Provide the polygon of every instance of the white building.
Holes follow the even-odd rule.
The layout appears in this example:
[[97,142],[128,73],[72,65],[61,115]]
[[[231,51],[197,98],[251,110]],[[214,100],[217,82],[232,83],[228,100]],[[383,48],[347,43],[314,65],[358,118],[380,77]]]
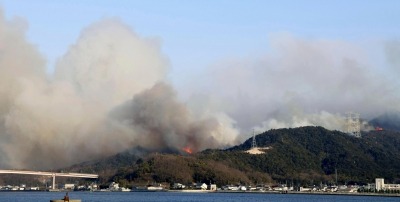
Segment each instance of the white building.
[[242,191],[246,191],[247,190],[246,186],[239,186],[239,190]]
[[109,186],[109,190],[114,191],[118,191],[119,189],[119,183],[112,182]]
[[97,190],[98,189],[98,185],[94,183],[90,184],[92,185],[89,185],[88,189],[93,190]]
[[239,187],[238,186],[230,185],[226,185],[221,188],[224,190],[228,190],[235,191],[239,190]]
[[299,191],[302,192],[310,192],[313,190],[311,188],[307,187],[300,187]]
[[174,189],[185,189],[186,187],[186,186],[180,183],[174,183],[172,187]]
[[204,183],[196,183],[195,188],[196,189],[206,190],[207,189],[207,185]]
[[31,190],[37,191],[40,190],[39,187],[30,187],[30,191]]
[[383,190],[384,186],[384,179],[382,178],[376,178],[375,183],[375,189],[378,191]]
[[211,191],[216,191],[217,189],[217,185],[215,184],[211,184],[207,186],[209,187],[207,189]]
[[384,182],[384,178],[376,178],[375,184],[375,188],[377,191],[384,190],[400,190],[400,184],[385,184]]
[[63,189],[68,189],[73,190],[75,187],[75,185],[73,184],[64,184]]

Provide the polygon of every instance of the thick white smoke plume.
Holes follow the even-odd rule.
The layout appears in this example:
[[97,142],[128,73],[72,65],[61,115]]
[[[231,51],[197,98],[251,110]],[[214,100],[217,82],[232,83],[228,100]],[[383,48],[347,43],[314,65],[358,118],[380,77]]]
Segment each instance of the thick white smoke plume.
[[[373,56],[368,50],[344,41],[315,40],[305,40],[286,34],[280,34],[271,37],[270,42],[271,46],[268,53],[261,57],[255,58],[237,58],[220,62],[210,67],[207,76],[198,79],[197,83],[202,83],[197,89],[200,94],[211,95],[214,100],[215,108],[222,109],[238,123],[238,127],[249,134],[252,128],[256,127],[260,132],[271,128],[294,127],[312,125],[325,127],[329,129],[344,130],[345,113],[351,111],[360,113],[362,119],[370,119],[388,111],[400,111],[400,105],[398,101],[400,95],[398,78],[393,76],[399,68],[398,58],[400,51],[400,43],[392,41],[372,52],[382,54]],[[387,55],[387,62],[380,66],[375,65],[382,56]],[[193,92],[193,89],[182,89],[187,92]],[[362,128],[370,128],[366,126]]]
[[212,147],[222,147],[235,143],[237,132],[232,126],[233,121],[226,117],[218,115],[196,115],[176,98],[174,90],[166,83],[165,79],[169,64],[165,56],[161,53],[159,43],[154,39],[141,38],[128,27],[116,19],[106,20],[94,24],[84,30],[78,40],[57,63],[54,76],[47,78],[45,71],[45,62],[34,46],[25,40],[24,31],[25,23],[17,21],[6,21],[1,14],[0,19],[0,168],[55,168],[90,159],[106,156],[137,146],[158,150],[168,149],[178,151],[183,147],[189,146],[195,151]]

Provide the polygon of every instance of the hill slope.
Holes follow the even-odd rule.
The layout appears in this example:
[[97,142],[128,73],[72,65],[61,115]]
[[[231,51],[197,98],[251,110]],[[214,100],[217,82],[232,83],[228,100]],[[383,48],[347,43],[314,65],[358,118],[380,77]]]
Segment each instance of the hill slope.
[[231,183],[254,183],[278,181],[283,182],[287,181],[299,184],[333,183],[335,179],[335,170],[337,170],[339,182],[372,183],[376,177],[383,177],[388,181],[399,181],[400,177],[400,140],[400,133],[387,131],[364,133],[362,138],[355,138],[341,132],[327,130],[321,127],[300,127],[302,128],[271,130],[256,136],[257,144],[261,147],[271,147],[263,154],[253,155],[243,152],[251,147],[251,138],[240,145],[224,150],[207,150],[191,156],[184,156],[176,154],[152,154],[139,157],[129,152],[123,153],[98,162],[94,162],[77,165],[66,170],[77,172],[98,172],[102,177],[102,182],[117,181],[124,184],[154,182],[208,182],[213,181],[220,185]]
[[370,124],[377,127],[381,127],[385,129],[385,130],[389,130],[400,131],[400,112],[387,112],[369,121]]
[[224,154],[213,155],[215,159],[228,162],[237,161],[230,165],[239,165],[248,166],[255,170],[268,173],[275,179],[279,180],[296,179],[304,182],[309,179],[313,179],[319,181],[333,181],[336,168],[339,175],[339,180],[345,182],[353,181],[361,183],[364,182],[372,182],[377,177],[383,177],[390,180],[395,180],[399,178],[400,164],[395,162],[400,162],[400,147],[398,147],[400,141],[400,137],[399,133],[384,131],[386,132],[377,132],[365,133],[362,138],[356,138],[337,131],[330,131],[320,127],[300,127],[302,128],[272,130],[256,136],[257,144],[261,147],[272,147],[265,154],[259,155],[254,155],[240,154],[238,158],[232,153],[245,150],[249,148],[251,144],[251,139],[238,146],[232,148]]

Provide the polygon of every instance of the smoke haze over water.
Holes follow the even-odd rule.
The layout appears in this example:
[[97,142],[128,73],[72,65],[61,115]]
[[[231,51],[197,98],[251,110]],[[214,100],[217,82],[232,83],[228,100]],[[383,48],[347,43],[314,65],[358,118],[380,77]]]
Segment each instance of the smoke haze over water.
[[[387,42],[381,53],[387,57],[389,67],[384,70],[377,68],[362,48],[348,42],[323,40],[304,40],[285,34],[278,34],[270,39],[271,51],[262,57],[254,58],[224,60],[209,67],[207,76],[194,78],[185,86],[173,87],[167,79],[170,67],[167,56],[163,54],[158,39],[140,37],[129,27],[117,19],[110,19],[97,22],[84,29],[79,38],[58,61],[53,75],[46,75],[45,60],[38,51],[25,37],[27,23],[19,19],[8,21],[0,14],[0,168],[13,168],[51,169],[106,156],[137,146],[155,150],[169,149],[178,151],[187,146],[196,151],[209,148],[220,148],[235,144],[247,137],[248,131],[255,126],[260,131],[272,128],[320,125],[329,129],[342,129],[344,111],[356,111],[369,118],[384,112],[399,110],[398,98],[399,94],[398,83],[393,77],[385,77],[389,72],[398,75],[399,63],[396,57],[400,50],[398,41]],[[182,93],[189,99],[178,99]]]

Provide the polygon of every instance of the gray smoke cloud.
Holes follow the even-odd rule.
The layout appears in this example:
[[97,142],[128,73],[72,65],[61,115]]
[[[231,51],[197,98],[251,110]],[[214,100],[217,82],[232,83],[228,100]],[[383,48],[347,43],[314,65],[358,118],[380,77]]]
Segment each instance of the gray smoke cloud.
[[[250,134],[251,129],[255,128],[260,132],[273,128],[294,127],[313,125],[321,126],[334,130],[345,130],[345,113],[351,111],[360,113],[362,118],[367,120],[375,117],[387,111],[400,111],[399,96],[399,81],[392,75],[397,75],[388,64],[393,64],[398,70],[399,43],[389,42],[379,50],[372,50],[382,55],[371,55],[368,49],[349,42],[337,40],[303,39],[282,33],[274,35],[270,38],[270,50],[261,57],[236,58],[223,60],[209,67],[208,72],[196,82],[203,85],[197,88],[198,94],[206,94],[218,101],[214,103],[216,108],[222,109],[237,122],[243,133]],[[384,66],[377,66],[375,60],[379,59],[383,54],[387,59]],[[367,130],[371,128],[364,122],[362,127]],[[194,91],[183,88],[183,92]]]
[[201,114],[194,113],[176,98],[175,92],[165,79],[169,68],[168,59],[161,53],[159,40],[150,38],[142,38],[117,19],[111,19],[100,21],[84,29],[76,43],[71,46],[67,53],[58,60],[53,77],[45,74],[45,61],[34,46],[25,40],[26,23],[18,19],[8,21],[0,14],[0,168],[52,169],[70,165],[79,162],[111,155],[136,146],[158,150],[169,149],[180,151],[183,147],[190,146],[195,151],[212,147],[223,147],[235,143],[238,132],[233,126],[233,120],[215,113]]
[[235,140],[237,132],[230,127],[224,127],[224,124],[230,124],[232,120],[217,115],[209,116],[204,116],[195,115],[183,104],[178,101],[176,94],[169,84],[162,83],[158,83],[150,89],[144,91],[138,94],[131,100],[117,108],[111,114],[119,123],[124,125],[135,131],[139,132],[142,136],[138,140],[141,146],[152,149],[162,148],[177,148],[179,149],[187,147],[191,148],[194,152],[208,148],[215,148],[221,146],[221,142],[229,142],[233,143]]
[[391,40],[386,42],[384,47],[386,59],[388,61],[389,65],[389,66],[394,73],[396,73],[396,75],[397,77],[400,73],[400,57],[399,59],[400,51],[400,40]]

